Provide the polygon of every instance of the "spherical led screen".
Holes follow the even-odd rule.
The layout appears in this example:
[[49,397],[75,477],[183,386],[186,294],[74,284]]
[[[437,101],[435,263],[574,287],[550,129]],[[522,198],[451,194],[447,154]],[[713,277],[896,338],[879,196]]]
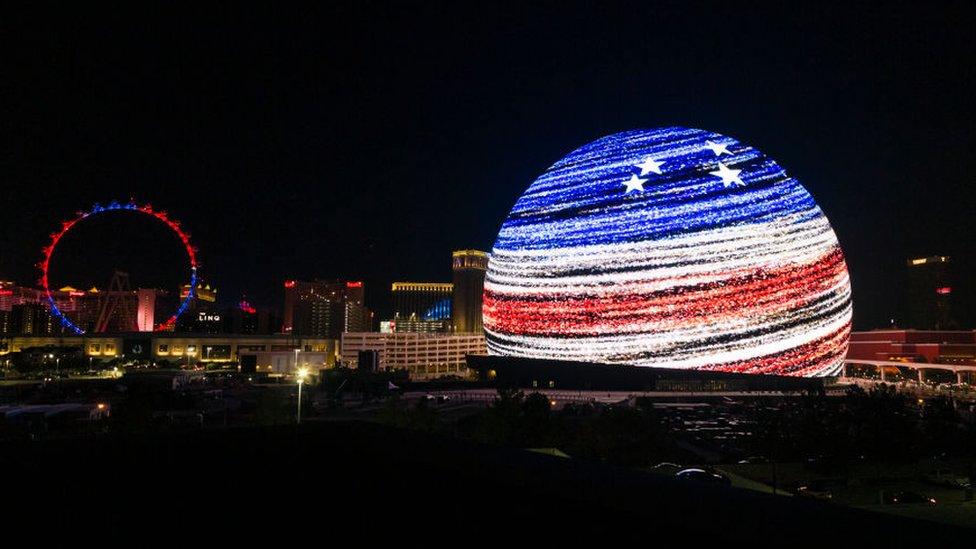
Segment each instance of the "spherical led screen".
[[851,289],[843,252],[826,217],[802,185],[762,152],[727,136],[695,129],[671,128],[629,131],[599,139],[569,154],[536,179],[516,203],[501,228],[490,257],[485,284],[483,318],[489,353],[500,355],[629,364],[658,367],[811,376],[835,374],[842,365],[851,323]]

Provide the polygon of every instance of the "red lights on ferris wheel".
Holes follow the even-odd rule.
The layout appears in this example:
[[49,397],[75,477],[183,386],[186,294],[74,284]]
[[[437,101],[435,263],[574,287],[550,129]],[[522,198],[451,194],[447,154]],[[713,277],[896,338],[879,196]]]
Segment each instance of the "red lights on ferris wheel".
[[130,201],[124,204],[114,201],[105,206],[95,204],[91,210],[77,212],[74,218],[61,222],[61,231],[49,234],[50,241],[42,250],[42,261],[37,264],[41,274],[39,283],[45,293],[51,313],[55,316],[64,327],[79,335],[85,331],[77,326],[57,307],[49,285],[49,268],[51,259],[59,241],[78,223],[92,216],[111,211],[129,211],[150,216],[164,223],[173,231],[183,244],[190,263],[190,290],[181,302],[176,312],[165,321],[155,327],[155,331],[163,331],[172,329],[181,315],[185,312],[196,293],[197,279],[197,249],[191,245],[189,234],[182,229],[179,222],[169,218],[167,212],[154,210],[150,204],[140,205]]

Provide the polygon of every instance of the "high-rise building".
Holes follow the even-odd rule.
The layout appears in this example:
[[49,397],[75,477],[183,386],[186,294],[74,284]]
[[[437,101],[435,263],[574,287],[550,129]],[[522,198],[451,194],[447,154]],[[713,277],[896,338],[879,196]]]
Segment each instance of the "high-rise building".
[[[203,279],[197,283],[193,298],[189,302],[187,308],[175,327],[175,331],[179,333],[225,333],[226,331],[223,326],[223,312],[217,304],[217,288],[213,287]],[[184,284],[180,289],[178,300],[165,295],[157,295],[157,310],[162,311],[162,314],[172,314],[186,298],[189,293],[189,284]]]
[[142,332],[153,331],[154,327],[157,291],[153,289],[140,289],[137,292],[138,300],[136,320],[138,329]]
[[277,332],[282,324],[271,311],[254,308],[244,297],[237,306],[229,309],[225,313],[225,317],[229,320],[226,324],[230,334],[269,334]]
[[[47,335],[62,333],[62,326],[50,315],[48,298],[43,290],[19,286],[10,281],[0,281],[0,311],[7,320],[1,328],[7,333]],[[94,325],[98,314],[100,299],[100,293],[95,287],[88,291],[80,291],[68,285],[57,290],[52,290],[51,296],[59,309],[77,326],[89,332]]]
[[907,325],[913,328],[931,330],[944,330],[956,327],[951,310],[953,286],[950,258],[945,255],[909,259],[907,263],[909,272],[909,316]]
[[[51,297],[61,313],[85,333],[109,333],[137,331],[153,331],[156,325],[176,310],[178,303],[174,293],[156,289],[100,289],[93,287],[86,291],[70,286],[64,286],[51,292]],[[51,315],[48,297],[43,290],[20,286],[8,281],[0,281],[0,312],[5,312],[7,320],[0,329],[26,335],[25,329],[40,335],[64,333],[64,327]],[[27,308],[20,307],[14,315],[14,307],[32,305]],[[98,327],[102,320],[102,329]]]
[[374,313],[360,303],[346,302],[344,307],[343,332],[369,332],[373,330],[374,317]]
[[[198,282],[195,294],[195,301],[206,303],[214,303],[217,299],[217,289],[212,287],[208,284],[201,280]],[[189,284],[185,284],[181,287],[180,296],[181,301],[186,298],[189,292],[190,286]]]
[[364,305],[364,289],[362,281],[317,280],[311,281],[287,280],[284,285],[285,293],[283,312],[282,331],[287,334],[338,339],[343,332],[354,330],[372,330],[372,314]]
[[453,292],[452,315],[454,331],[458,333],[483,333],[482,316],[482,301],[484,289],[484,281],[487,268],[488,256],[486,252],[475,250],[461,250],[453,252]]
[[453,284],[449,283],[421,282],[393,282],[392,289],[394,315],[390,325],[392,331],[399,332],[440,332],[451,331],[451,315]]
[[44,305],[37,303],[21,303],[13,306],[11,313],[11,332],[20,335],[43,336],[61,334],[61,326],[54,321],[53,317]]

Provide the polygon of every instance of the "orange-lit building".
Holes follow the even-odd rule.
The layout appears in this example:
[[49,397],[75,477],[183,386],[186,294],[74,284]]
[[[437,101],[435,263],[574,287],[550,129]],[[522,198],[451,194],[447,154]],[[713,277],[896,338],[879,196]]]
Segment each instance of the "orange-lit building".
[[459,250],[452,253],[453,285],[452,318],[454,331],[458,333],[483,333],[482,310],[482,302],[484,290],[484,284],[488,263],[488,253],[477,250]]

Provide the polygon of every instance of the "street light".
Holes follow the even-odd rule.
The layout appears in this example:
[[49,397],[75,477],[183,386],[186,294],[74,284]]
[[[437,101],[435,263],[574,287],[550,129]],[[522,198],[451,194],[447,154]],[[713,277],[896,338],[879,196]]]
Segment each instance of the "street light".
[[301,418],[302,390],[302,386],[306,378],[309,374],[308,368],[302,368],[296,370],[296,377],[298,384],[298,398],[297,409],[296,424],[300,424]]

